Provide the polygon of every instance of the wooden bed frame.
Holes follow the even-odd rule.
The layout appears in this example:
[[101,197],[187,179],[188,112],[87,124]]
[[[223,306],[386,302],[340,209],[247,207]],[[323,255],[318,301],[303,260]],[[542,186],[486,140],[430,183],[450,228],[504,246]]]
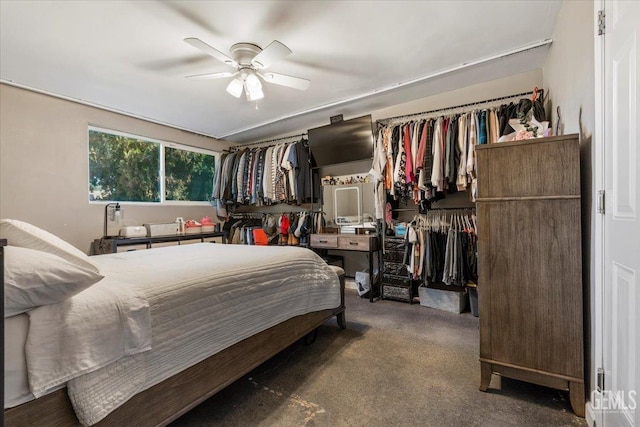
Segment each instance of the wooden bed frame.
[[[252,370],[270,358],[313,331],[326,321],[336,315],[339,328],[346,329],[344,297],[344,276],[340,276],[341,300],[340,306],[334,309],[318,311],[295,317],[248,338],[222,351],[136,395],[101,421],[95,426],[165,426]],[[56,391],[37,399],[4,411],[4,419],[7,426],[80,426],[73,409],[65,388]]]

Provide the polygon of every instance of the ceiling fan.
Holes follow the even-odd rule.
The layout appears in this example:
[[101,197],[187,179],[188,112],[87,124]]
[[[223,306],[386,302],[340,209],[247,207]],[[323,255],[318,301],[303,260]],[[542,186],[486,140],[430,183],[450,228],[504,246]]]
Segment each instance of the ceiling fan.
[[228,93],[237,98],[244,92],[249,101],[261,99],[264,95],[259,77],[266,82],[306,91],[310,84],[310,80],[302,78],[276,73],[263,71],[275,62],[292,53],[290,49],[276,39],[263,49],[252,43],[236,43],[230,49],[231,57],[214,48],[197,38],[184,38],[185,42],[218,60],[232,67],[236,68],[236,72],[220,72],[186,76],[190,79],[217,79],[231,77],[235,77],[229,84],[226,89]]

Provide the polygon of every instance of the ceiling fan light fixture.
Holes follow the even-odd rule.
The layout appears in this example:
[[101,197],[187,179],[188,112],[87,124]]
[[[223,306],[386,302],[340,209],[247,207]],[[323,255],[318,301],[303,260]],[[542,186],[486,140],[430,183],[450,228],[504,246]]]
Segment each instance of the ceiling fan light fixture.
[[249,101],[253,101],[258,100],[264,98],[264,94],[262,90],[262,86],[260,81],[255,72],[251,72],[246,75],[245,81],[245,90],[246,96]]
[[227,92],[236,98],[240,98],[243,90],[248,101],[254,101],[264,98],[264,94],[261,79],[270,84],[274,84],[300,90],[307,90],[310,83],[308,79],[271,72],[262,74],[263,70],[292,53],[290,49],[276,39],[263,49],[259,46],[251,43],[237,43],[231,46],[231,57],[194,37],[184,38],[185,42],[221,62],[236,68],[236,72],[218,72],[189,76],[190,79],[217,79],[227,77],[236,77],[226,88]]
[[256,101],[264,98],[264,94],[262,90],[260,89],[261,90],[247,91],[246,93],[248,102],[249,101]]
[[261,88],[256,88],[250,89],[246,84],[245,87],[245,93],[248,101],[256,101],[260,99],[264,98],[264,94]]
[[237,77],[231,81],[227,87],[226,90],[228,93],[237,98],[241,96],[243,89],[243,85],[244,87],[243,80],[239,77]]
[[247,74],[245,81],[248,89],[249,90],[261,90],[262,86],[260,81],[255,73],[255,72]]

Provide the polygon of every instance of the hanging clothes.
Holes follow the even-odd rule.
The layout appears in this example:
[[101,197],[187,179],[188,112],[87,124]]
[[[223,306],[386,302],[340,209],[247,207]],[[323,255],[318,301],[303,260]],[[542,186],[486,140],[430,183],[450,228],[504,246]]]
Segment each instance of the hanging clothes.
[[475,149],[478,144],[497,143],[509,126],[508,122],[510,118],[517,116],[518,112],[527,106],[531,109],[532,101],[522,98],[517,105],[512,102],[471,111],[453,113],[447,116],[426,117],[402,123],[379,124],[374,140],[374,160],[369,173],[375,185],[376,199],[376,219],[383,219],[385,201],[407,200],[411,198],[416,205],[424,206],[424,210],[431,209],[432,202],[436,202],[449,194],[461,191],[468,191],[471,200],[475,201],[477,194]]
[[468,182],[466,169],[468,150],[468,135],[467,124],[469,115],[468,113],[460,116],[458,123],[458,134],[457,149],[460,156],[457,167],[456,186],[459,191],[463,191],[467,189]]
[[384,170],[387,165],[387,154],[386,154],[383,140],[384,136],[384,131],[380,129],[377,136],[377,142],[374,147],[374,156],[372,166],[369,172],[374,185],[375,201],[375,207],[374,212],[376,219],[384,219],[384,208],[386,200],[385,194],[384,183],[385,177]]
[[294,203],[298,204],[307,203],[317,200],[320,194],[320,187],[318,173],[315,169],[315,161],[310,153],[307,141],[303,139],[296,142],[278,144],[266,147],[246,148],[230,153],[225,153],[221,156],[214,175],[212,197],[217,205],[253,205],[257,206],[270,205],[277,203]]

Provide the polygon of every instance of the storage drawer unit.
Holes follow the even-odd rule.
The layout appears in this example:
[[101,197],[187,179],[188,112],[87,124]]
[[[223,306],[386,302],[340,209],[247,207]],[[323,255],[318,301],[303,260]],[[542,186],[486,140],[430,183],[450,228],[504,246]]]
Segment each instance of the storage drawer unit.
[[413,301],[413,286],[412,281],[409,276],[409,272],[406,266],[403,262],[405,252],[406,242],[405,238],[391,237],[385,237],[384,246],[382,291],[381,295],[383,299],[390,299],[412,303]]

